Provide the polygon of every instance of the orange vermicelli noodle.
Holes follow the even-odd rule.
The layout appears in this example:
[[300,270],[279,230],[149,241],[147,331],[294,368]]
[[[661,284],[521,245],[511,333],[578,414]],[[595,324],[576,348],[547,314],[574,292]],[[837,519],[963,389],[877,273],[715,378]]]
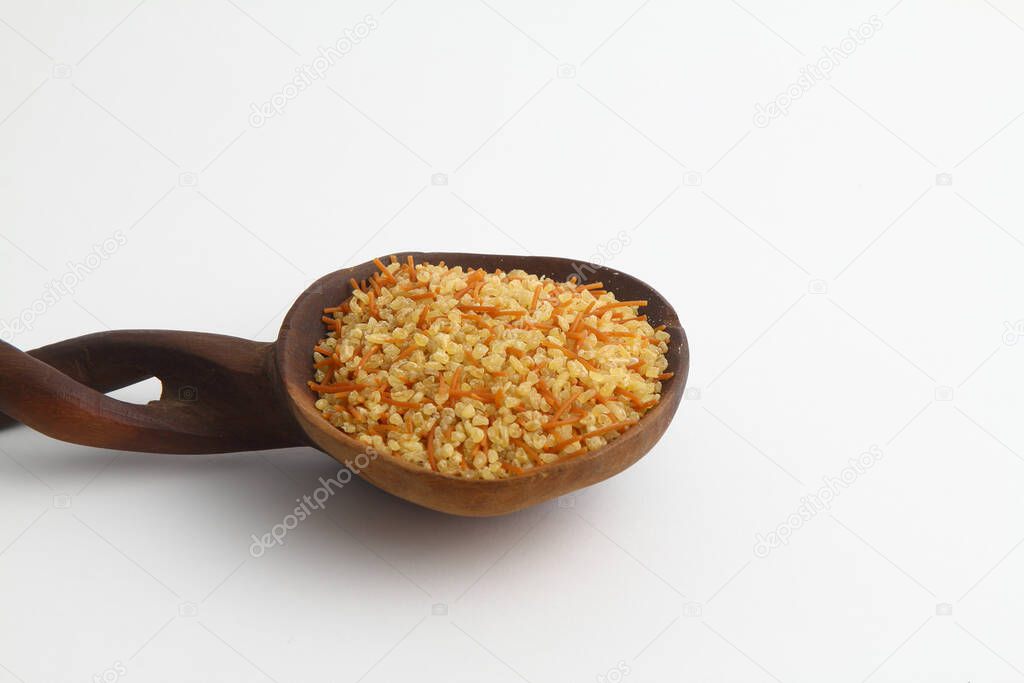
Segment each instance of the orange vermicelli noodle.
[[662,328],[653,328],[638,310],[647,301],[619,301],[599,283],[558,282],[517,270],[506,273],[413,262],[412,256],[402,263],[393,257],[388,265],[377,259],[378,272],[362,283],[353,281],[350,299],[323,312],[328,334],[314,350],[316,406],[333,426],[377,450],[440,473],[469,478],[495,479],[513,476],[599,448],[636,423],[660,399],[661,382],[670,378],[666,356],[670,335]]

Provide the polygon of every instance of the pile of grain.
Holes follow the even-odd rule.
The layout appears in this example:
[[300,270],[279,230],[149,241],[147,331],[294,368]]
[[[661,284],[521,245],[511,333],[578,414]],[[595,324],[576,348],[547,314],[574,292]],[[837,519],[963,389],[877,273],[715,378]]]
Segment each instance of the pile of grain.
[[380,272],[364,283],[351,282],[353,293],[347,301],[325,311],[324,320],[329,332],[314,350],[316,406],[332,425],[377,450],[447,475],[488,479],[513,476],[599,448],[636,423],[660,399],[661,381],[666,380],[668,332],[653,328],[638,310],[646,301],[619,301],[600,284],[560,283],[519,270],[492,272],[392,259],[388,265],[376,260]]

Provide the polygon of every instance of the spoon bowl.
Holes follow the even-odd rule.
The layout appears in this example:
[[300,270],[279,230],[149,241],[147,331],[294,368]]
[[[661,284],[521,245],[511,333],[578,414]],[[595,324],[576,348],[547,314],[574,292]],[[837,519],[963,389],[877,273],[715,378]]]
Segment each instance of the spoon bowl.
[[[602,448],[501,480],[467,479],[423,469],[400,458],[374,454],[363,444],[328,423],[315,406],[317,395],[306,385],[312,376],[312,349],[325,335],[322,309],[336,305],[351,295],[350,278],[360,282],[377,271],[372,261],[326,275],[301,294],[287,314],[274,344],[201,333],[161,331],[122,331],[101,333],[61,342],[26,353],[0,341],[0,411],[8,416],[7,425],[20,422],[57,439],[106,448],[165,453],[210,453],[310,446],[325,452],[380,489],[425,507],[462,516],[490,516],[510,513],[596,483],[621,472],[645,455],[662,437],[678,407],[688,374],[689,356],[686,335],[673,308],[657,291],[634,277],[604,266],[561,258],[479,254],[406,252],[396,256],[424,262],[507,271],[517,269],[563,281],[574,275],[581,281],[600,281],[620,299],[644,299],[649,302],[644,312],[652,325],[663,325],[669,334],[668,369],[675,375],[663,383],[660,401],[633,426]],[[120,402],[103,394],[153,376],[163,383],[161,399],[144,406]]]

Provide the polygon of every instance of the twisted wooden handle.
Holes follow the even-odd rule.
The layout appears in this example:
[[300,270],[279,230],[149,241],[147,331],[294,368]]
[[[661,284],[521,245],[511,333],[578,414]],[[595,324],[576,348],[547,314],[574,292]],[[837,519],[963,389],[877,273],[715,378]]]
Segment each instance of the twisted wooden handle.
[[[210,453],[257,450],[303,445],[307,442],[281,401],[272,355],[273,344],[202,333],[151,330],[98,333],[64,341],[26,353],[0,341],[0,411],[8,417],[6,426],[15,420],[52,437],[73,443],[114,449],[164,453]],[[164,386],[160,400],[144,406],[122,402],[104,395],[108,392],[151,377],[158,377]]]

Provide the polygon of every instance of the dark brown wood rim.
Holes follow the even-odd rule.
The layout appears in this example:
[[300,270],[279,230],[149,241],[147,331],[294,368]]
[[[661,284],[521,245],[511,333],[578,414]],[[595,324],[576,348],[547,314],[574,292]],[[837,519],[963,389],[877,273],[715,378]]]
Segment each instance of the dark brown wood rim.
[[[444,260],[449,265],[467,265],[509,271],[519,268],[538,275],[564,274],[563,280],[573,273],[590,272],[592,280],[614,279],[616,296],[630,298],[636,293],[650,299],[654,292],[657,297],[645,311],[653,325],[664,325],[672,338],[668,355],[669,370],[676,374],[663,384],[662,400],[616,441],[629,442],[644,424],[666,418],[665,411],[675,412],[686,383],[689,367],[689,349],[686,334],[673,307],[651,287],[636,277],[608,267],[583,261],[558,257],[529,257],[510,255],[448,253],[442,252],[402,252],[394,255],[403,261],[410,254],[416,262],[437,263]],[[367,446],[327,423],[315,407],[316,394],[305,385],[305,380],[312,379],[312,349],[326,332],[322,325],[316,338],[297,334],[296,320],[315,299],[320,309],[340,303],[352,291],[347,279],[354,277],[358,280],[368,277],[378,270],[371,260],[363,264],[331,273],[314,282],[295,302],[284,319],[275,349],[275,359],[283,384],[283,392],[291,402],[292,409],[312,419],[306,421],[321,437],[337,440],[353,451],[365,451]],[[566,471],[578,464],[600,458],[606,446],[579,456],[527,471],[516,478],[527,480],[545,477]],[[396,457],[394,464],[412,473],[423,474],[424,469]],[[482,486],[499,485],[506,480],[473,479],[472,483]],[[296,376],[299,366],[306,371],[301,385],[287,379]],[[433,476],[463,482],[467,479],[433,471]],[[319,449],[315,438],[311,438],[311,446]],[[378,257],[385,261],[390,255]]]

